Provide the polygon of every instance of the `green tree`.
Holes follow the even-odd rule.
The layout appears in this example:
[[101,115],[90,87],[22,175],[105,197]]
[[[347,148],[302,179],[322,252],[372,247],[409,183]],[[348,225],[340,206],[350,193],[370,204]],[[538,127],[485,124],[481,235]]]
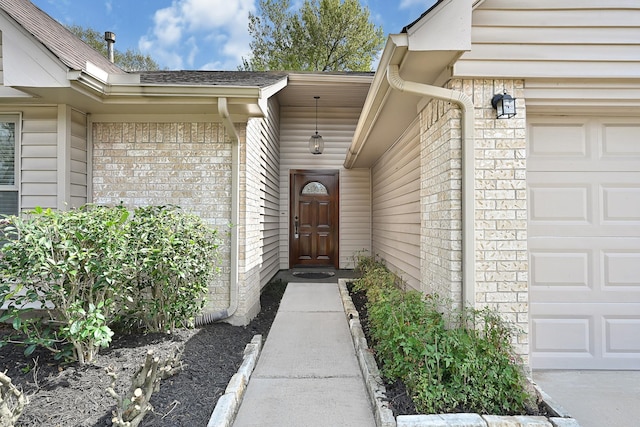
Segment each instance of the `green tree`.
[[259,0],[257,14],[249,13],[249,32],[252,37],[251,47],[251,57],[243,59],[243,65],[239,68],[247,70],[350,71],[370,71],[373,61],[382,48],[384,40],[382,28],[371,23],[369,9],[361,6],[359,0],[305,0],[299,10],[292,12],[290,0]]
[[[136,49],[128,49],[124,52],[114,48],[114,60],[115,64],[124,70],[132,72],[141,71],[151,71],[160,69],[158,63],[149,55],[145,55]],[[66,27],[86,43],[106,57],[108,57],[107,46],[104,40],[104,34],[92,28],[87,28],[77,25],[71,25]]]

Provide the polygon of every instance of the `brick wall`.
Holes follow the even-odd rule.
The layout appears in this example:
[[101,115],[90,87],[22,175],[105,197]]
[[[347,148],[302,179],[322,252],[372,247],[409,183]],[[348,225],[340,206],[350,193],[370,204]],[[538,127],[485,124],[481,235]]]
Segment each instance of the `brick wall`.
[[[474,205],[475,229],[475,303],[477,308],[487,306],[497,309],[504,318],[515,323],[522,331],[515,343],[518,352],[528,364],[528,317],[527,204],[526,185],[526,112],[521,98],[518,102],[518,115],[512,119],[496,119],[490,100],[494,94],[506,91],[517,99],[523,97],[523,82],[504,80],[451,81],[449,88],[465,92],[473,100],[475,123]],[[460,111],[457,106],[441,101],[431,101],[421,113],[422,175],[422,261],[423,289],[427,292],[438,292],[461,304],[461,251],[462,245],[461,222],[461,156]]]
[[93,147],[93,203],[112,205],[122,203],[129,208],[146,205],[176,204],[188,211],[198,214],[219,231],[224,243],[221,260],[222,271],[210,288],[209,301],[205,312],[213,312],[229,305],[229,279],[230,275],[229,246],[229,225],[231,218],[231,144],[223,126],[217,123],[94,123],[92,131]]
[[[526,113],[523,100],[523,82],[507,80],[477,80],[462,82],[462,90],[473,98],[476,107],[475,136],[475,210],[476,238],[476,303],[478,307],[487,306],[497,309],[503,317],[515,323],[523,332],[517,337],[516,348],[528,364],[529,351],[528,338],[529,324],[527,229],[526,157]],[[491,105],[491,97],[505,90],[515,98],[519,98],[517,116],[511,119],[495,119],[496,112]]]
[[421,114],[421,198],[421,259],[422,291],[426,293],[436,293],[446,298],[450,298],[458,307],[461,303],[462,278],[461,261],[461,168],[461,155],[460,110],[450,103],[434,100],[428,104]]

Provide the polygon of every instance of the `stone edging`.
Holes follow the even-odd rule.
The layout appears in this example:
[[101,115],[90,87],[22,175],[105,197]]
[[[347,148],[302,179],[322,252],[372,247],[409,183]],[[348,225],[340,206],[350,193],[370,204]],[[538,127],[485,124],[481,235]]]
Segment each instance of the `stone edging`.
[[244,352],[243,361],[237,372],[233,375],[229,382],[223,395],[219,398],[208,422],[207,427],[231,427],[233,423],[251,375],[255,367],[262,348],[262,335],[255,335],[252,339],[250,343],[246,345]]
[[338,285],[356,353],[369,397],[373,407],[377,427],[580,427],[579,423],[545,393],[534,383],[533,385],[542,397],[545,405],[556,417],[547,418],[542,416],[502,416],[470,414],[399,415],[396,420],[386,401],[386,390],[380,376],[378,367],[366,341],[359,318],[359,314],[354,305],[347,289],[347,284],[351,279],[338,279]]

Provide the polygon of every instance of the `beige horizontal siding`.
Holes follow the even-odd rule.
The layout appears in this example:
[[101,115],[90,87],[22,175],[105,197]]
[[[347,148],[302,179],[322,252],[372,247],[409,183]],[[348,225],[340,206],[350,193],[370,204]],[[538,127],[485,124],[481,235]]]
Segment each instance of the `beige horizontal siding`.
[[532,1],[518,2],[499,0],[487,0],[473,12],[472,27],[472,50],[464,53],[454,66],[454,75],[458,77],[510,77],[525,78],[529,77],[602,78],[631,78],[640,74],[640,2],[633,0],[616,0],[604,2],[595,0]]
[[371,252],[371,216],[370,212],[371,200],[371,175],[369,169],[352,169],[350,170],[342,170],[340,176],[340,196],[341,200],[340,219],[340,234],[341,238],[340,257],[340,265],[349,268],[354,268],[354,255],[362,251]]
[[20,196],[22,209],[32,209],[38,206],[45,208],[57,208],[57,202],[57,107],[30,107],[22,109],[22,140],[20,165],[21,169],[21,181]]
[[279,178],[280,196],[279,206],[280,210],[280,269],[289,269],[289,187],[290,169],[331,169],[340,171],[340,222],[339,263],[341,268],[350,268],[354,251],[369,247],[370,233],[368,227],[357,221],[366,221],[370,218],[369,185],[368,173],[364,171],[346,171],[342,166],[352,139],[360,112],[358,108],[322,108],[321,102],[318,111],[318,132],[323,138],[325,144],[323,154],[315,156],[309,152],[308,143],[310,137],[315,131],[315,108],[281,107],[280,150],[280,174]]
[[79,207],[87,202],[88,190],[88,173],[87,124],[86,115],[76,110],[71,110],[71,134],[70,171],[70,202],[71,207]]
[[372,169],[373,194],[372,199],[372,251],[383,259],[391,270],[399,274],[411,288],[420,290],[420,170],[419,122],[417,119],[394,146],[381,157]]
[[279,176],[280,171],[279,162],[279,140],[280,134],[279,123],[280,119],[278,101],[272,97],[269,102],[268,115],[263,119],[252,119],[247,129],[247,143],[255,152],[256,162],[260,165],[254,177],[259,183],[258,191],[259,205],[259,215],[260,265],[260,287],[264,287],[278,271],[280,266],[279,253],[280,246],[279,237],[279,201],[280,197]]

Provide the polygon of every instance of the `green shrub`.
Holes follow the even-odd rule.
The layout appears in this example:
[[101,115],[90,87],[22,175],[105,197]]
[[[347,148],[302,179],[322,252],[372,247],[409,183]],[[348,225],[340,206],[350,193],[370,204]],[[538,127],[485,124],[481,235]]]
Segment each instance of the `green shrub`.
[[168,331],[178,327],[186,327],[191,325],[204,306],[209,284],[217,271],[216,264],[220,242],[216,231],[207,226],[200,217],[183,212],[180,208],[173,206],[150,206],[137,208],[128,226],[128,232],[131,236],[128,248],[135,273],[132,283],[132,295],[127,308],[126,323],[140,326],[149,331]]
[[526,391],[526,378],[511,345],[512,329],[496,312],[489,310],[453,310],[450,304],[434,296],[425,296],[415,291],[401,291],[402,283],[397,277],[393,278],[382,262],[369,259],[364,261],[363,275],[354,282],[354,289],[366,292],[370,332],[373,347],[384,377],[390,380],[400,379],[405,383],[418,411],[424,413],[474,412],[485,414],[506,414],[525,413],[531,398]]
[[[38,207],[23,217],[11,217],[3,221],[4,245],[1,250],[0,263],[0,302],[8,304],[10,308],[0,320],[12,319],[14,328],[24,334],[27,354],[31,353],[38,344],[50,349],[59,357],[71,358],[81,363],[90,362],[99,349],[108,345],[112,335],[109,324],[116,312],[120,301],[127,293],[126,281],[128,272],[125,263],[125,254],[122,250],[126,242],[124,226],[129,214],[123,207],[108,208],[88,205],[80,209],[65,211],[44,210]],[[31,312],[35,309],[41,309],[45,314],[36,316]]]
[[111,207],[88,205],[65,212],[38,208],[20,217],[10,217],[3,221],[1,229],[4,245],[0,250],[0,303],[9,306],[0,321],[10,320],[20,336],[7,337],[1,344],[18,340],[26,345],[25,354],[31,354],[37,346],[43,346],[56,353],[56,357],[87,363],[92,361],[99,348],[110,345],[114,324],[141,327],[146,331],[170,330],[177,327],[188,326],[203,307],[209,284],[215,272],[219,244],[216,231],[210,228],[197,216],[185,213],[176,207],[144,207],[135,209],[133,219],[123,206]]

